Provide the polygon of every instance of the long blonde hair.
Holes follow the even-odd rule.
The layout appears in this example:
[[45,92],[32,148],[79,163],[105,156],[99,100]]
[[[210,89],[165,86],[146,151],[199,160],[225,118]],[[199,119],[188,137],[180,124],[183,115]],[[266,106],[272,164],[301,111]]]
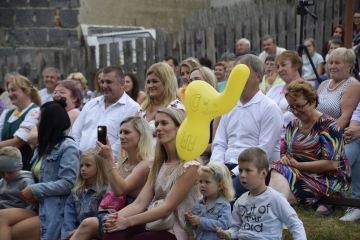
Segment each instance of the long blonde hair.
[[202,166],[198,171],[199,174],[204,173],[206,173],[214,177],[214,178],[219,184],[221,189],[219,193],[229,201],[233,201],[234,199],[235,194],[230,173],[228,169],[224,164],[218,163],[210,163],[205,166]]
[[[164,85],[164,89],[162,103],[162,107],[166,107],[167,106],[173,101],[176,99],[180,100],[181,98],[178,89],[177,81],[173,70],[166,62],[161,62],[153,64],[146,72],[146,77],[147,77],[151,74],[153,74],[157,76]],[[148,85],[146,80],[145,82],[146,96],[146,98],[142,104],[141,107],[145,110],[152,105],[154,105],[153,99],[151,99],[147,85]]]
[[[93,158],[96,165],[97,171],[95,184],[96,188],[97,195],[101,194],[104,184],[108,184],[108,178],[106,172],[106,160],[100,156],[99,157],[98,152],[96,148],[90,148],[81,154],[80,159],[80,160],[87,157],[92,158]],[[81,192],[81,190],[85,189],[86,185],[86,181],[81,175],[81,169],[79,169],[79,173],[76,180],[76,185],[72,192],[73,195],[75,200],[77,201],[79,196]]]
[[22,91],[30,97],[31,101],[39,106],[41,105],[41,99],[39,95],[37,90],[26,77],[20,75],[16,76],[15,75],[11,75],[7,80],[5,84],[7,92],[8,90],[8,86],[11,82],[13,86],[17,88],[21,88]]
[[[154,159],[150,173],[150,185],[152,188],[155,184],[156,179],[161,167],[163,164],[167,159],[167,153],[164,146],[158,141],[157,142],[155,148],[155,154]],[[155,118],[158,113],[162,113],[165,114],[170,117],[173,121],[176,127],[180,127],[181,123],[184,121],[185,117],[184,113],[183,113],[178,110],[171,108],[164,108],[159,110],[158,110],[155,116]],[[186,162],[181,160],[182,164]]]
[[[132,125],[140,135],[140,139],[138,143],[137,154],[138,159],[140,159],[140,161],[144,159],[153,159],[154,154],[153,141],[152,133],[149,125],[147,121],[141,117],[133,116],[125,118],[121,123],[120,126],[124,124],[125,123],[131,123]],[[120,151],[118,157],[118,162],[117,166],[118,170],[119,171],[121,167],[123,159],[127,158],[128,154],[126,150],[120,148]]]

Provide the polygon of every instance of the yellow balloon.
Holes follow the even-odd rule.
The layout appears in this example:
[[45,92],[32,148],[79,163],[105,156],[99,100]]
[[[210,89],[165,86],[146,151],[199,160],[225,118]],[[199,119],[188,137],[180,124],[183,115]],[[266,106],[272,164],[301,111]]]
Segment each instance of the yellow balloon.
[[239,64],[233,68],[230,75],[224,91],[222,93],[218,93],[213,87],[204,81],[194,81],[190,84],[187,87],[184,98],[185,99],[184,103],[186,110],[186,118],[179,128],[176,140],[176,146],[179,156],[184,160],[192,160],[200,156],[204,151],[208,145],[210,134],[210,129],[209,129],[211,120],[228,112],[235,106],[241,95],[250,74],[249,68],[243,64]]

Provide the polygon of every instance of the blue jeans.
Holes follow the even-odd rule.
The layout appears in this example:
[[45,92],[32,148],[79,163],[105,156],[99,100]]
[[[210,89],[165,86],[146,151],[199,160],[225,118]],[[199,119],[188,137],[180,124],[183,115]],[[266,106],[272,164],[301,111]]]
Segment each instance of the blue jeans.
[[345,145],[345,152],[350,164],[351,168],[351,197],[353,198],[360,199],[360,138],[357,138],[357,139],[348,144]]

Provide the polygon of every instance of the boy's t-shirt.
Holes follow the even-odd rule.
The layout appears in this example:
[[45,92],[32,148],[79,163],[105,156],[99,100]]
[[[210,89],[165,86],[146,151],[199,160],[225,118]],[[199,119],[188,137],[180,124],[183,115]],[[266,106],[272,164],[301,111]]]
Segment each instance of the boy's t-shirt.
[[21,191],[27,187],[32,177],[31,172],[27,171],[21,171],[19,175],[13,181],[9,182],[5,181],[5,179],[1,179],[0,182],[0,209],[15,208],[25,208],[29,206],[30,205],[27,201],[23,200],[20,196]]
[[262,193],[256,196],[249,196],[249,192],[243,194],[235,203],[233,207],[232,219],[229,231],[232,239],[243,239],[241,240],[250,239],[266,239],[273,240],[282,238],[283,224],[287,226],[295,240],[306,239],[306,235],[302,221],[298,217],[294,209],[290,205],[283,195],[269,187],[267,189]]

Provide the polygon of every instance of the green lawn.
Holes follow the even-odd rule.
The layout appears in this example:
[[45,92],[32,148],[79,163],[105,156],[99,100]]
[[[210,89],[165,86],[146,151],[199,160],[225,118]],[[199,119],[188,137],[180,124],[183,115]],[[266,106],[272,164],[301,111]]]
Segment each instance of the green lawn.
[[[314,216],[314,209],[304,210],[302,207],[296,206],[294,208],[298,214],[299,218],[303,221],[307,235],[307,238],[313,240],[353,240],[360,239],[360,222],[358,221],[354,223],[345,222],[339,221],[339,218],[343,216],[346,208],[337,207],[333,213],[328,217]],[[288,240],[292,239],[291,235],[288,230],[284,230],[285,234],[285,239]]]

